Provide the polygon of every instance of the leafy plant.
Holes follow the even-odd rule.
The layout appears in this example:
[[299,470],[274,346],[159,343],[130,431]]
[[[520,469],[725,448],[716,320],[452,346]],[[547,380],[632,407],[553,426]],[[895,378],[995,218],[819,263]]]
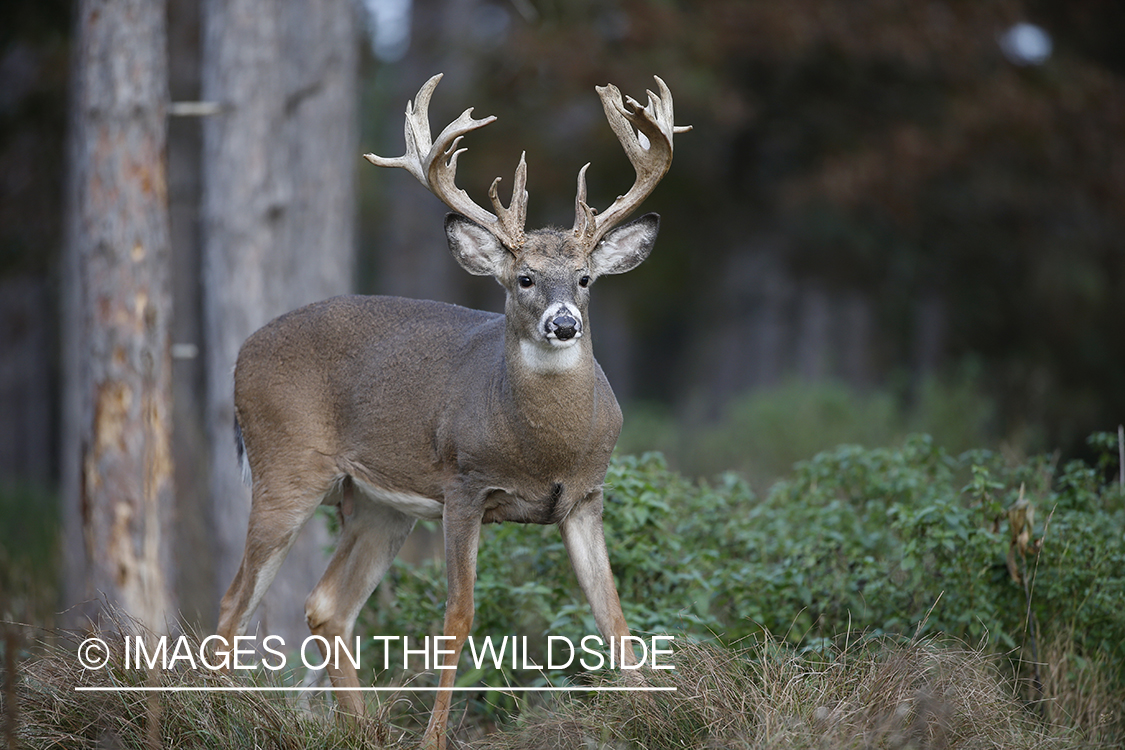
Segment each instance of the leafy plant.
[[[691,481],[669,469],[660,454],[616,457],[608,473],[604,517],[612,564],[627,619],[636,633],[679,633],[681,639],[734,643],[750,637],[775,637],[799,649],[816,651],[842,633],[857,632],[871,636],[943,634],[1011,657],[1011,675],[1027,679],[1028,699],[1046,699],[1045,673],[1032,667],[1047,655],[1038,645],[1050,643],[1072,663],[1093,663],[1114,691],[1125,687],[1125,502],[1120,487],[1107,479],[1116,463],[1104,458],[1093,466],[1077,460],[1059,469],[1050,455],[1014,461],[996,452],[976,450],[952,456],[926,435],[913,435],[895,449],[843,445],[800,462],[762,498],[734,473],[709,481]],[[506,525],[486,529],[479,552],[475,636],[527,635],[531,647],[540,648],[550,634],[578,640],[597,631],[555,528]],[[374,633],[419,635],[440,632],[446,588],[440,562],[414,567],[397,563],[392,572],[393,604],[369,610],[363,625]],[[582,671],[572,668],[537,673],[493,667],[463,673],[462,684],[500,685],[556,682]],[[1013,508],[1030,524],[1017,527]],[[542,650],[530,654],[535,663],[544,664]],[[1056,646],[1062,633],[1069,647]]]

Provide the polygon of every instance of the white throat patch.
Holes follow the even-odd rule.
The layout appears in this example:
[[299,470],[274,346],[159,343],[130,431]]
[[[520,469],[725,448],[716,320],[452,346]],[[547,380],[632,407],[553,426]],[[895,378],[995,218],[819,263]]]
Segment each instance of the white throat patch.
[[520,340],[520,353],[522,364],[535,374],[556,374],[566,372],[578,366],[583,358],[583,352],[578,339],[571,339],[570,341],[546,346],[524,340]]

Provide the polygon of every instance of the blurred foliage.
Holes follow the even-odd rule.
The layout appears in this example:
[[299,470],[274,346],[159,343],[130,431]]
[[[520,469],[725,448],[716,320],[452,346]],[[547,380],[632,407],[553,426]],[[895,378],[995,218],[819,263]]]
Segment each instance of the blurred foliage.
[[[716,419],[708,416],[703,406],[697,409],[700,415],[685,417],[657,404],[633,404],[626,407],[625,426],[617,447],[624,453],[639,453],[649,450],[662,452],[674,468],[690,476],[711,476],[727,470],[740,472],[756,490],[764,491],[801,459],[849,441],[872,447],[899,444],[909,433],[924,432],[953,453],[991,443],[996,431],[994,402],[985,396],[977,370],[965,367],[957,378],[928,378],[912,391],[887,388],[865,391],[838,381],[814,382],[791,380],[774,387],[752,391],[730,402]],[[1020,451],[1029,440],[1010,435],[1007,449]]]
[[[913,435],[897,448],[836,447],[798,464],[762,498],[732,473],[710,482],[693,482],[670,470],[658,454],[617,457],[609,471],[604,515],[610,556],[626,617],[635,633],[677,633],[730,643],[766,633],[806,649],[821,649],[841,633],[912,636],[940,632],[1012,657],[1013,669],[1030,679],[1047,655],[1083,666],[1099,662],[1105,681],[1119,691],[1125,684],[1125,494],[1116,481],[1116,435],[1095,435],[1091,444],[1105,459],[1094,465],[1075,460],[1059,468],[1049,455],[1014,462],[986,449],[950,454],[925,435]],[[576,641],[597,631],[555,528],[508,524],[485,528],[479,552],[474,637],[527,636],[534,662],[544,665],[546,635],[564,635]],[[440,633],[446,588],[440,562],[413,567],[396,562],[379,604],[361,614],[361,629],[374,634],[419,636]],[[527,684],[529,672],[488,669],[460,673],[460,684]],[[1023,548],[1016,546],[1009,510],[1021,506],[1032,522]],[[563,678],[557,671],[531,677],[538,682]]]
[[[905,369],[921,380],[970,355],[982,364],[981,386],[996,408],[994,430],[1000,436],[1042,431],[1044,444],[1081,449],[1081,438],[1110,414],[1125,413],[1125,339],[1117,329],[1125,284],[1125,109],[1125,10],[1103,0],[1067,3],[950,1],[925,3],[710,0],[698,4],[663,0],[575,0],[471,5],[491,22],[458,29],[450,47],[471,63],[459,69],[455,109],[469,102],[500,120],[472,137],[462,182],[479,195],[495,175],[509,175],[521,148],[528,149],[531,224],[570,222],[574,174],[589,159],[591,204],[605,206],[633,177],[599,110],[592,86],[610,81],[636,97],[659,73],[676,95],[677,121],[696,128],[678,139],[674,167],[644,207],[664,215],[660,246],[624,291],[614,290],[632,316],[637,397],[678,406],[710,390],[706,377],[716,363],[700,351],[699,341],[722,320],[743,314],[736,259],[774,247],[789,272],[804,283],[857,293],[874,305],[875,329],[864,386],[883,385]],[[1003,56],[998,35],[1023,20],[1040,24],[1055,44],[1044,65],[1020,65]],[[944,311],[936,367],[919,362],[918,301],[936,299]],[[410,73],[447,62],[449,48],[412,50]],[[379,112],[392,142],[398,147],[400,122]]]
[[57,609],[60,544],[60,529],[57,497],[40,486],[2,482],[0,486],[0,621],[52,623]]
[[[589,159],[591,203],[604,206],[633,181],[630,169],[601,114],[592,86],[611,81],[638,97],[657,72],[675,92],[679,121],[696,127],[676,141],[676,164],[645,207],[665,217],[658,250],[629,282],[611,291],[630,316],[635,396],[678,408],[710,394],[706,376],[715,364],[698,346],[716,322],[740,315],[737,259],[774,248],[789,271],[807,283],[857,292],[874,305],[876,329],[862,388],[890,385],[904,371],[921,382],[970,356],[980,361],[982,393],[996,408],[990,429],[998,436],[1033,434],[1070,452],[1108,415],[1125,413],[1125,339],[1117,329],[1125,279],[1125,8],[1109,0],[891,3],[884,0],[766,2],[762,0],[520,0],[516,2],[415,0],[414,46],[402,63],[374,65],[362,97],[365,149],[395,154],[401,145],[401,88],[412,91],[438,68],[450,74],[435,103],[434,122],[471,104],[500,121],[474,135],[462,161],[466,188],[480,200],[494,175],[510,176],[520,148],[528,149],[532,224],[570,222],[575,173]],[[61,240],[69,5],[61,0],[16,0],[0,8],[0,274],[55,275]],[[1054,54],[1041,66],[1017,65],[1005,57],[996,41],[1002,32],[1021,20],[1037,23],[1052,36]],[[917,362],[919,299],[939,300],[944,322],[936,370]],[[363,220],[379,220],[377,177],[363,177]]]

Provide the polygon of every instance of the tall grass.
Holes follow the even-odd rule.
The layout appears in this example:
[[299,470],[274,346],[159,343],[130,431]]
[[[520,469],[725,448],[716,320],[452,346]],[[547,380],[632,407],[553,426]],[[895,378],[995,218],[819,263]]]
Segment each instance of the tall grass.
[[842,750],[846,748],[928,749],[991,748],[1072,748],[1097,746],[1098,739],[1047,724],[1028,712],[1004,683],[990,658],[978,650],[930,640],[861,642],[827,654],[800,653],[769,639],[746,649],[729,649],[710,645],[686,644],[676,649],[675,670],[650,676],[651,683],[676,686],[676,693],[601,693],[588,700],[568,700],[524,713],[513,727],[475,743],[477,750],[526,750],[550,748],[725,748],[751,750]]
[[[955,643],[932,640],[857,639],[803,653],[767,637],[748,647],[734,648],[677,641],[673,670],[645,673],[649,685],[676,687],[676,693],[603,692],[550,700],[526,709],[509,727],[481,737],[479,730],[462,728],[451,746],[490,750],[537,750],[551,748],[627,748],[641,750],[726,748],[750,750],[875,748],[928,750],[974,748],[1059,749],[1113,746],[1113,736],[1064,728],[1029,710],[1002,679],[991,656]],[[337,718],[326,704],[307,705],[283,694],[196,692],[140,693],[81,693],[76,686],[143,685],[211,687],[280,684],[273,676],[246,678],[187,669],[153,672],[123,669],[123,654],[114,652],[106,669],[83,670],[72,650],[64,645],[41,645],[19,665],[16,746],[42,750],[49,748],[151,750],[158,748],[311,749],[415,746],[420,737],[418,725],[408,731],[393,727],[387,702],[368,720],[357,722]]]
[[[380,709],[372,719],[357,722],[337,720],[328,702],[303,700],[288,693],[224,692],[80,692],[78,688],[214,688],[284,686],[284,678],[262,669],[234,674],[186,667],[157,670],[126,668],[121,634],[140,635],[142,630],[119,615],[114,617],[115,630],[93,633],[111,646],[109,661],[103,669],[83,669],[74,647],[90,633],[77,638],[55,633],[49,642],[40,642],[19,660],[16,678],[16,747],[38,750],[51,748],[82,749],[158,750],[162,748],[228,748],[232,750],[320,750],[381,747],[388,742],[390,727]],[[197,653],[199,639],[191,638]]]

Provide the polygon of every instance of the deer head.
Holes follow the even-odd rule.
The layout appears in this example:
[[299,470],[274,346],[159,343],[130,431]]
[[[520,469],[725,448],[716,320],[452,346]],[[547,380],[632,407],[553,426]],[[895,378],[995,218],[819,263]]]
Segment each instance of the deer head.
[[619,226],[653,190],[671,165],[674,135],[691,129],[674,125],[673,99],[665,83],[656,76],[659,94],[648,91],[647,106],[621,94],[613,84],[596,88],[608,120],[637,174],[633,187],[601,213],[587,204],[586,165],[579,171],[572,232],[549,229],[525,232],[528,195],[526,154],[521,154],[508,207],[504,207],[498,195],[499,176],[490,185],[489,194],[494,213],[480,207],[455,182],[458,157],[467,149],[459,146],[465,134],[494,122],[494,116],[474,120],[471,107],[432,140],[427,111],[434,90],[442,77],[440,73],[427,81],[406,109],[406,154],[392,159],[366,153],[365,159],[378,166],[404,168],[454,211],[446,220],[447,241],[456,260],[469,274],[493,276],[508,292],[506,310],[510,325],[524,343],[526,361],[539,368],[560,368],[578,357],[552,354],[574,347],[585,333],[589,286],[601,275],[623,273],[638,266],[651,252],[659,227],[659,217],[652,213],[626,226]]

